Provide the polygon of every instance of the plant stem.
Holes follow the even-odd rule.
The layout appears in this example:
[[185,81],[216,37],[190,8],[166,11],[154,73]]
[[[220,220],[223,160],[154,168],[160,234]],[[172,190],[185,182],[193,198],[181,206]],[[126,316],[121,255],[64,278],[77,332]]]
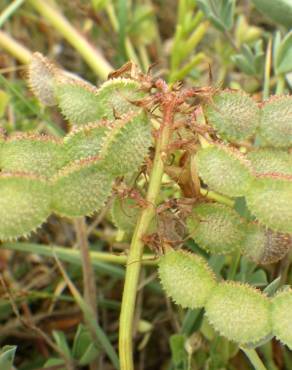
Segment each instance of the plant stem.
[[263,98],[264,100],[268,98],[269,97],[270,85],[270,74],[271,70],[272,52],[272,41],[270,37],[268,44],[266,54],[265,66],[264,75],[264,81],[263,94]]
[[163,122],[160,129],[161,130],[157,141],[155,155],[148,189],[146,199],[148,205],[143,210],[140,215],[136,225],[131,244],[128,259],[126,273],[124,289],[122,300],[120,319],[119,345],[120,361],[121,370],[134,370],[133,357],[133,350],[132,341],[134,313],[136,299],[136,295],[141,265],[141,261],[144,245],[142,239],[147,230],[149,224],[155,213],[155,206],[160,189],[164,168],[163,155],[165,155],[169,140],[170,134],[170,127],[173,120],[173,116],[174,104],[168,105],[165,104],[163,118]]
[[89,43],[70,23],[60,12],[57,8],[53,7],[48,1],[38,0],[29,0],[30,4],[47,20],[51,23],[54,27],[80,54],[96,74],[102,79],[107,79],[108,74],[112,72],[113,68],[100,52]]
[[213,191],[208,191],[207,189],[201,188],[200,191],[201,195],[205,196],[206,198],[214,200],[218,202],[226,205],[232,207],[234,207],[235,201],[232,199],[222,195]]
[[283,94],[285,87],[285,76],[282,74],[277,77],[277,82],[275,94],[278,95],[279,95]]
[[234,280],[239,263],[241,255],[240,251],[236,251],[232,257],[232,261],[229,269],[227,279],[230,280]]
[[259,357],[255,349],[249,349],[242,347],[241,348],[241,349],[246,355],[247,356],[254,367],[255,370],[267,370],[263,363]]
[[[95,276],[91,260],[87,235],[87,229],[85,219],[84,217],[80,217],[75,220],[75,228],[77,236],[77,240],[80,250],[82,265],[83,281],[84,299],[92,311],[92,315],[93,319],[97,322],[98,321],[97,306],[97,296],[96,287]],[[89,365],[91,370],[97,370],[97,364],[94,359]]]
[[15,0],[9,4],[1,13],[0,18],[0,27],[4,26],[3,25],[12,15],[23,3],[26,0]]
[[[138,56],[137,55],[134,47],[129,37],[125,35],[124,43],[125,43],[124,47],[128,58],[138,66],[141,68],[141,67]],[[106,11],[114,31],[119,34],[119,24],[117,16],[113,5],[110,1],[105,9]]]
[[5,50],[10,54],[12,55],[18,60],[22,63],[27,64],[31,59],[32,53],[27,48],[23,46],[12,38],[6,33],[0,30],[0,48],[1,48]]
[[84,297],[86,302],[92,309],[95,318],[97,321],[97,299],[96,286],[94,272],[91,261],[87,236],[87,230],[84,217],[75,219],[75,228],[77,236],[77,241],[80,249],[81,261],[82,263],[83,277]]
[[[23,242],[7,242],[2,244],[1,243],[1,248],[29,253],[35,253],[39,255],[50,257],[54,257],[54,253],[61,260],[71,263],[80,265],[80,252],[74,249],[57,246],[48,246],[40,244],[29,243]],[[123,255],[116,255],[104,252],[97,252],[93,251],[89,253],[91,261],[94,266],[99,267],[98,263],[103,262],[107,262],[115,264],[120,265],[126,264],[127,260],[127,256]],[[142,259],[142,264],[149,265],[153,266],[157,264],[158,260],[154,255],[144,255]]]

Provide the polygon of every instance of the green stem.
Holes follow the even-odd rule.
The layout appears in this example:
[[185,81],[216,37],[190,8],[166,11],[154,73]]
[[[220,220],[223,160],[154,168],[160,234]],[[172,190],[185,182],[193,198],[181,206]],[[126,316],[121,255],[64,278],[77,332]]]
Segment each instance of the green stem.
[[[57,246],[48,246],[40,244],[29,243],[23,242],[7,242],[2,244],[1,245],[1,249],[6,249],[29,253],[33,253],[44,256],[50,257],[54,257],[54,253],[61,260],[71,263],[77,264],[81,265],[80,257],[80,253],[78,250],[74,249]],[[99,262],[106,262],[119,265],[123,265],[127,263],[127,255],[116,255],[108,253],[91,251],[90,254],[90,258],[94,267],[99,267]],[[152,255],[144,255],[142,259],[142,264],[153,266],[157,264],[158,260],[155,256],[151,254]]]
[[28,49],[12,38],[6,33],[0,30],[0,48],[5,50],[14,57],[22,63],[26,64],[30,62],[32,55],[32,54],[29,49]]
[[232,260],[228,273],[227,279],[230,280],[234,280],[239,263],[241,257],[241,253],[240,251],[236,251],[233,256],[232,259]]
[[235,202],[234,200],[220,194],[213,191],[208,191],[207,189],[201,188],[200,191],[201,195],[202,195],[209,199],[214,200],[218,202],[226,205],[232,207],[234,207]]
[[272,52],[272,41],[270,37],[268,44],[266,54],[265,66],[264,77],[263,97],[264,100],[268,98],[269,97],[270,87],[270,74],[271,70]]
[[149,224],[155,213],[155,206],[160,190],[164,167],[162,156],[166,151],[168,145],[170,134],[170,128],[173,118],[173,104],[165,108],[161,131],[157,142],[155,155],[146,198],[148,206],[143,209],[137,222],[130,248],[127,265],[124,289],[122,300],[120,319],[119,346],[120,360],[121,370],[134,370],[133,357],[133,350],[132,341],[134,313],[139,276],[141,268],[141,261],[144,245],[142,239],[148,228]]
[[53,25],[55,29],[59,31],[62,35],[80,54],[96,74],[102,79],[107,79],[108,74],[113,70],[112,66],[108,62],[101,53],[101,52],[96,49],[80,34],[60,12],[57,8],[53,7],[48,1],[38,0],[29,0],[30,4],[48,21]]
[[[139,59],[134,48],[130,39],[128,36],[125,36],[125,50],[128,58],[138,66],[141,67],[140,64]],[[109,19],[114,31],[119,34],[119,24],[118,19],[116,15],[115,9],[112,3],[110,2],[109,2],[105,9],[109,18]]]
[[255,349],[249,349],[241,347],[241,349],[246,355],[249,359],[253,366],[255,370],[267,370],[263,363],[259,357]]
[[173,83],[179,80],[183,80],[186,75],[196,66],[201,63],[205,58],[206,60],[206,56],[204,53],[200,52],[194,56],[189,62],[180,69],[178,71],[174,71],[174,72],[170,74],[169,81],[171,83]]
[[144,72],[147,72],[150,66],[151,62],[150,62],[146,47],[145,45],[141,44],[138,48],[140,58],[143,68]]
[[81,263],[82,263],[83,281],[84,296],[85,300],[92,310],[95,321],[98,318],[97,313],[97,295],[96,286],[95,275],[91,260],[87,234],[87,227],[86,222],[84,217],[79,217],[74,221],[78,246],[79,244]]
[[26,0],[15,0],[9,4],[1,13],[0,18],[0,27],[4,26],[3,25],[11,16],[23,3]]
[[275,94],[278,95],[279,95],[283,94],[285,87],[285,76],[282,74],[277,77],[277,82]]

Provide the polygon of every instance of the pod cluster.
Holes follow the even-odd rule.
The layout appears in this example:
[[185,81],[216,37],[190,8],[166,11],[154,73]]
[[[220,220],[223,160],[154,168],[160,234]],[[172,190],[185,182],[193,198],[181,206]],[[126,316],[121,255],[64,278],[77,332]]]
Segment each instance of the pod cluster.
[[117,78],[107,81],[98,89],[81,80],[76,79],[59,69],[40,54],[35,53],[29,68],[29,83],[36,96],[46,105],[57,105],[72,125],[71,130],[62,140],[47,136],[22,133],[16,133],[8,137],[0,136],[0,211],[2,221],[0,227],[0,240],[7,240],[27,235],[43,223],[52,212],[69,217],[87,216],[99,210],[104,204],[112,190],[112,185],[115,178],[137,171],[147,155],[148,150],[152,143],[151,127],[147,114],[133,103],[144,96],[138,82],[125,78]]
[[[196,155],[196,165],[199,176],[209,189],[230,197],[245,197],[247,206],[252,216],[255,220],[252,224],[242,220],[232,211],[208,204],[196,207],[188,222],[190,233],[200,246],[214,253],[228,253],[238,248],[257,262],[268,263],[278,260],[289,250],[292,244],[292,142],[292,96],[281,96],[273,97],[258,106],[246,93],[229,90],[224,90],[214,94],[211,103],[205,105],[204,114],[207,122],[212,125],[221,139],[228,143],[220,143],[201,148]],[[254,145],[248,145],[248,151],[244,154],[236,148],[241,145],[245,146],[247,140]],[[232,237],[223,239],[227,234]],[[233,218],[238,218],[236,223]]]
[[186,222],[189,234],[201,248],[212,254],[226,254],[238,251],[256,263],[261,264],[269,264],[278,261],[284,257],[292,247],[292,236],[288,233],[283,233],[271,230],[255,221],[249,221],[241,216],[233,209],[225,205],[214,203],[201,203],[193,208],[192,212],[188,217]]
[[254,100],[245,93],[241,91],[229,90],[223,90],[213,95],[211,103],[205,105],[204,109],[204,113],[207,120],[216,130],[221,137],[232,143],[236,143],[244,142],[257,136],[258,140],[257,144],[261,147],[288,148],[292,147],[292,100],[291,96],[273,96],[259,107]]
[[273,335],[292,350],[292,290],[287,289],[277,293],[274,297],[270,297],[251,286],[237,282],[218,282],[215,276],[204,259],[189,252],[169,250],[159,260],[159,277],[167,295],[171,297],[173,301],[185,308],[204,308],[206,317],[219,334],[241,345],[255,345]]

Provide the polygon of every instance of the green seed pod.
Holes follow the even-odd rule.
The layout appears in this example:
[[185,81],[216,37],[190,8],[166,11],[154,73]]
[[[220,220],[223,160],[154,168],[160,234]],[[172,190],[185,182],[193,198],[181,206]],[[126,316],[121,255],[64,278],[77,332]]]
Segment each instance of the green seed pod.
[[289,251],[292,247],[292,238],[290,234],[286,234],[273,231],[257,224],[249,224],[247,228],[246,236],[242,245],[242,253],[253,261],[259,264],[269,264],[274,263],[282,259]]
[[205,115],[208,121],[218,132],[221,136],[229,141],[234,142],[242,141],[248,139],[254,135],[259,124],[260,115],[260,111],[255,101],[242,91],[232,91],[227,90],[225,91],[221,91],[215,94],[212,99],[212,102],[204,108]]
[[103,139],[109,129],[110,129],[108,121],[101,121],[97,123],[93,123],[78,127],[75,127],[64,139],[64,150],[66,154],[67,162],[70,162],[96,156],[99,154],[101,147],[103,143]]
[[55,97],[54,90],[55,79],[59,71],[57,67],[39,52],[35,52],[37,53],[33,53],[31,61],[28,68],[28,83],[31,89],[34,94],[44,105],[51,106],[57,105],[57,101]]
[[292,349],[292,291],[290,288],[289,290],[285,290],[277,294],[272,300],[272,311],[271,315],[272,321],[273,333],[276,337],[278,339],[283,343],[288,346],[291,351]]
[[194,208],[192,214],[188,217],[187,222],[188,229],[190,234],[199,246],[211,253],[218,254],[227,254],[239,249],[244,238],[246,225],[241,219],[237,212],[224,205],[212,203],[199,204]]
[[246,157],[250,161],[253,171],[258,175],[266,174],[271,173],[277,173],[287,175],[292,175],[292,155],[285,151],[279,149],[265,148],[266,149],[261,149],[254,151],[248,153]]
[[73,217],[77,217],[89,215],[101,209],[111,192],[113,179],[108,172],[104,169],[103,164],[98,158],[94,157],[68,165],[56,175],[52,178],[53,188],[52,207],[55,212],[62,216]]
[[130,111],[140,111],[140,108],[133,103],[145,97],[145,92],[141,90],[141,85],[137,81],[127,78],[122,78],[121,77],[117,78],[111,79],[102,84],[98,91],[99,103],[102,108],[102,118],[106,118],[110,120],[115,120],[117,116],[120,116],[129,112]]
[[260,134],[266,141],[269,145],[280,148],[288,148],[292,146],[292,96],[275,96],[268,100],[264,105],[262,109],[261,121],[260,126]]
[[117,228],[122,230],[128,233],[132,233],[136,225],[139,213],[141,212],[141,209],[133,199],[125,199],[115,198],[111,210],[111,217],[113,222]]
[[158,270],[161,283],[167,294],[172,298],[174,302],[185,308],[199,308],[204,306],[212,290],[216,284],[215,276],[208,266],[206,261],[202,258],[196,255],[187,252],[171,250],[161,257],[159,263],[159,270]]
[[209,186],[211,190],[214,190],[229,196],[241,196],[245,195],[250,185],[252,177],[247,163],[239,153],[226,147],[220,146],[212,146],[200,149],[197,154],[196,161],[199,175],[205,183]]
[[64,165],[64,158],[63,143],[55,138],[43,135],[38,135],[22,133],[17,133],[17,134],[10,136],[5,142],[2,147],[0,161],[0,168],[5,171],[10,172],[23,172],[49,178]]
[[292,181],[291,177],[269,176],[260,176],[262,177],[255,178],[246,197],[248,209],[256,216],[260,223],[268,227],[272,230],[287,233],[292,233]]
[[82,81],[77,81],[65,82],[61,80],[56,83],[54,92],[58,101],[58,105],[64,117],[74,124],[84,124],[97,121],[101,118],[100,113],[101,108],[99,102],[97,95],[98,89]]
[[207,317],[209,321],[220,334],[230,340],[241,344],[254,343],[269,335],[272,329],[270,319],[270,301],[259,291],[247,285],[233,282],[225,282],[217,285],[213,290],[208,300],[205,308]]
[[51,189],[47,182],[39,178],[24,174],[15,174],[1,173],[0,178],[0,216],[1,220],[0,227],[0,240],[8,240],[15,239],[21,236],[26,236],[42,224],[47,218],[51,211],[50,207],[51,193]]
[[143,92],[139,90],[140,87],[139,83],[130,79],[118,78],[107,81],[98,89],[89,85],[81,81],[75,81],[68,84],[65,80],[64,84],[61,78],[55,87],[55,93],[57,97],[59,106],[64,116],[70,121],[75,124],[84,124],[97,121],[103,118],[113,120],[118,116],[129,111],[133,111],[139,109],[131,102],[140,99],[144,96]]
[[140,167],[144,160],[152,143],[151,128],[150,122],[145,112],[140,110],[138,113],[131,112],[115,122],[115,124],[104,139],[104,143],[99,156],[105,161],[105,165],[113,176],[122,176],[136,171]]

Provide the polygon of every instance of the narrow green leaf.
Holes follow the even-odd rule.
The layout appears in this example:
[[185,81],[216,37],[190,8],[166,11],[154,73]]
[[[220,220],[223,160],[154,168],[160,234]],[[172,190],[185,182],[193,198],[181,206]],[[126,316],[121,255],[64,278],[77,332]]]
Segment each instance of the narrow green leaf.
[[59,261],[55,255],[55,257],[57,262],[64,279],[68,285],[69,288],[76,302],[79,306],[83,313],[84,318],[88,325],[95,334],[92,339],[96,342],[96,338],[98,339],[97,346],[100,343],[110,359],[115,369],[119,369],[119,360],[114,348],[103,330],[98,323],[93,317],[91,308],[85,301],[68,276],[66,272]]
[[[280,45],[276,56],[276,66],[275,64],[276,73],[279,74],[290,72],[292,71],[292,31],[285,36]],[[292,25],[292,18],[291,20],[291,27]],[[291,4],[291,8],[292,10],[292,6]]]

